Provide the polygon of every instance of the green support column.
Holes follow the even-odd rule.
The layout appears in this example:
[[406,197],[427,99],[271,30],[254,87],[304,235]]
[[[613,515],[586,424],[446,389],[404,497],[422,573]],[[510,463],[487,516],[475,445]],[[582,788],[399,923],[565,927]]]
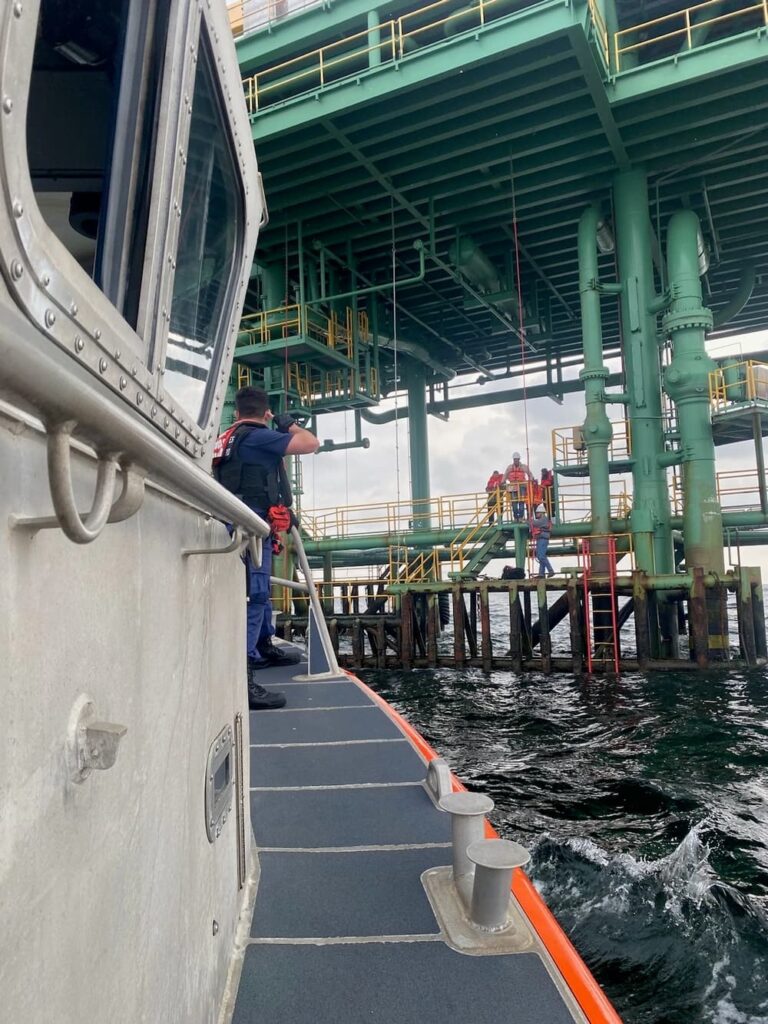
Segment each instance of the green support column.
[[430,499],[428,428],[426,404],[426,371],[424,365],[410,360],[405,375],[408,397],[409,446],[410,455],[411,495],[413,503],[414,529],[430,529],[430,517],[424,499]]
[[[704,307],[698,265],[699,220],[692,210],[680,210],[670,220],[667,235],[667,257],[671,301],[663,322],[664,331],[672,341],[673,357],[665,375],[665,390],[676,405],[680,439],[683,492],[683,534],[686,569],[689,573],[697,569],[720,575],[724,572],[722,513],[717,494],[715,454],[711,423],[709,393],[709,375],[717,366],[705,351],[705,332],[712,327],[712,312]],[[721,660],[728,656],[728,642],[723,592],[719,590],[706,592],[706,601],[710,659]]]
[[284,265],[275,263],[264,266],[260,272],[264,305],[264,309],[274,309],[283,306],[286,300],[287,285]]
[[[653,302],[655,298],[647,178],[643,169],[618,172],[614,180],[615,231],[619,270],[622,287],[621,302],[623,346],[633,462],[633,505],[631,527],[637,568],[649,575],[674,572],[673,544],[670,523],[671,514],[665,468],[658,461],[665,448],[662,416],[660,355]],[[675,610],[663,606],[658,609],[663,643],[659,653],[675,657],[677,645],[677,628]],[[659,632],[651,624],[652,641],[657,641]],[[653,619],[656,610],[649,608]]]
[[603,349],[596,239],[597,226],[600,219],[600,210],[595,206],[590,206],[582,213],[578,231],[579,283],[582,324],[582,340],[584,356],[584,368],[579,375],[585,386],[586,417],[583,430],[588,454],[592,534],[605,535],[610,532],[610,484],[608,452],[612,437],[612,428],[606,412],[604,391],[609,372],[603,361]]
[[[591,531],[594,539],[590,543],[590,571],[595,576],[605,578],[611,571],[608,538],[610,531],[610,489],[609,448],[612,437],[612,428],[606,413],[605,384],[610,372],[603,363],[603,349],[596,234],[601,217],[597,205],[587,207],[580,218],[578,233],[579,283],[584,367],[579,376],[585,387],[586,418],[583,426],[584,438],[587,449],[590,486]],[[594,633],[606,641],[611,634],[614,626],[610,596],[594,595],[592,600]]]
[[705,352],[705,331],[712,328],[712,313],[704,307],[699,273],[697,240],[700,233],[698,218],[692,210],[680,210],[670,219],[667,236],[667,257],[672,300],[663,321],[664,331],[672,340],[673,357],[665,375],[665,390],[676,404],[682,454],[683,498],[683,524],[686,570],[701,566],[706,572],[723,573],[722,514],[717,495],[715,455],[710,413],[709,374],[716,369],[716,363]]
[[369,66],[373,67],[381,64],[381,38],[380,21],[378,11],[374,10],[368,13],[367,21],[368,23],[368,43],[369,51],[368,56]]

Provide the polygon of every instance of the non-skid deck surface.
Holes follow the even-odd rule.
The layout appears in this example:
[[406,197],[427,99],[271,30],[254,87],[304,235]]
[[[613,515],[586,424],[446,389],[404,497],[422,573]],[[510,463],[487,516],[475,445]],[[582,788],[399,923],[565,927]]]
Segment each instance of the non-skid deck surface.
[[285,710],[251,713],[251,815],[260,863],[258,893],[233,1016],[233,1024],[417,1024],[446,1024],[452,1020],[484,1024],[573,1024],[574,1019],[537,953],[494,956],[465,956],[446,946],[419,877],[430,867],[451,863],[449,817],[435,808],[423,785],[427,766],[390,718],[353,680],[294,684],[290,676],[307,670],[304,665],[263,671],[263,685],[284,691],[288,701]]

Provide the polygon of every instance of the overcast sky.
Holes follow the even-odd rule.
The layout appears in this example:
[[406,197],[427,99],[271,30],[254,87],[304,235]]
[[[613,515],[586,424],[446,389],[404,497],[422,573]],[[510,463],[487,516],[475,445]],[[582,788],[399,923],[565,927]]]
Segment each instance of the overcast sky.
[[[565,395],[561,405],[548,398],[528,401],[528,437],[526,445],[523,402],[510,403],[452,413],[448,423],[429,416],[431,490],[433,496],[482,491],[493,468],[504,471],[515,449],[530,457],[530,466],[537,478],[541,467],[551,467],[551,430],[557,427],[568,427],[583,421],[585,413],[583,393]],[[398,495],[398,462],[400,499],[407,500],[410,495],[408,420],[401,420],[398,426],[363,423],[363,434],[370,439],[371,448],[321,454],[303,459],[304,509],[395,500]],[[755,469],[753,444],[749,442],[717,448],[717,470]],[[354,437],[354,417],[351,412],[318,417],[319,438],[340,442]],[[709,348],[712,355],[738,355],[768,348],[768,331],[746,337],[711,343]],[[760,564],[768,581],[768,548],[743,549],[742,564]],[[484,385],[486,392],[521,387],[520,378]],[[465,395],[481,389],[473,387],[452,390],[452,396]],[[615,420],[620,418],[620,406],[611,406],[608,414]],[[528,385],[543,382],[543,375],[529,375]],[[386,401],[378,409],[393,408],[394,402]],[[757,500],[751,495],[745,495],[745,503]]]

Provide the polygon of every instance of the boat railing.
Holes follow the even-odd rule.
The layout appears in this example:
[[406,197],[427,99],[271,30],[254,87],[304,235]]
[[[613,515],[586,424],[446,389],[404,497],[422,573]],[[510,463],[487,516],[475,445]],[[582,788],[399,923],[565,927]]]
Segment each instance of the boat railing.
[[[76,542],[85,543],[99,535],[92,527],[97,504],[107,506],[101,527],[119,520],[113,515],[128,487],[129,477],[154,480],[181,495],[210,516],[241,529],[245,537],[266,538],[270,532],[269,525],[150,425],[140,420],[64,362],[57,359],[49,341],[13,310],[6,309],[0,339],[0,361],[5,389],[29,402],[37,410],[48,438],[49,454],[48,469],[56,515],[51,517],[24,517],[21,508],[13,523],[16,528],[42,529],[58,525]],[[75,438],[91,447],[99,460],[96,495],[90,512],[78,513],[71,500],[71,482],[68,478],[70,442]],[[118,494],[116,482],[118,468],[123,472],[123,494]],[[134,494],[130,515],[141,507],[141,499]],[[75,513],[85,531],[79,530]],[[75,537],[68,526],[74,524]]]

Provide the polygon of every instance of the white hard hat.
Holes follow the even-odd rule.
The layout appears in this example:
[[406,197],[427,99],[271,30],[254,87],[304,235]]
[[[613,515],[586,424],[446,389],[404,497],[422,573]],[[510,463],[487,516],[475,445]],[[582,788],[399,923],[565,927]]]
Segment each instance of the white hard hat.
[[515,459],[520,459],[521,457],[519,452],[513,452],[512,458]]

